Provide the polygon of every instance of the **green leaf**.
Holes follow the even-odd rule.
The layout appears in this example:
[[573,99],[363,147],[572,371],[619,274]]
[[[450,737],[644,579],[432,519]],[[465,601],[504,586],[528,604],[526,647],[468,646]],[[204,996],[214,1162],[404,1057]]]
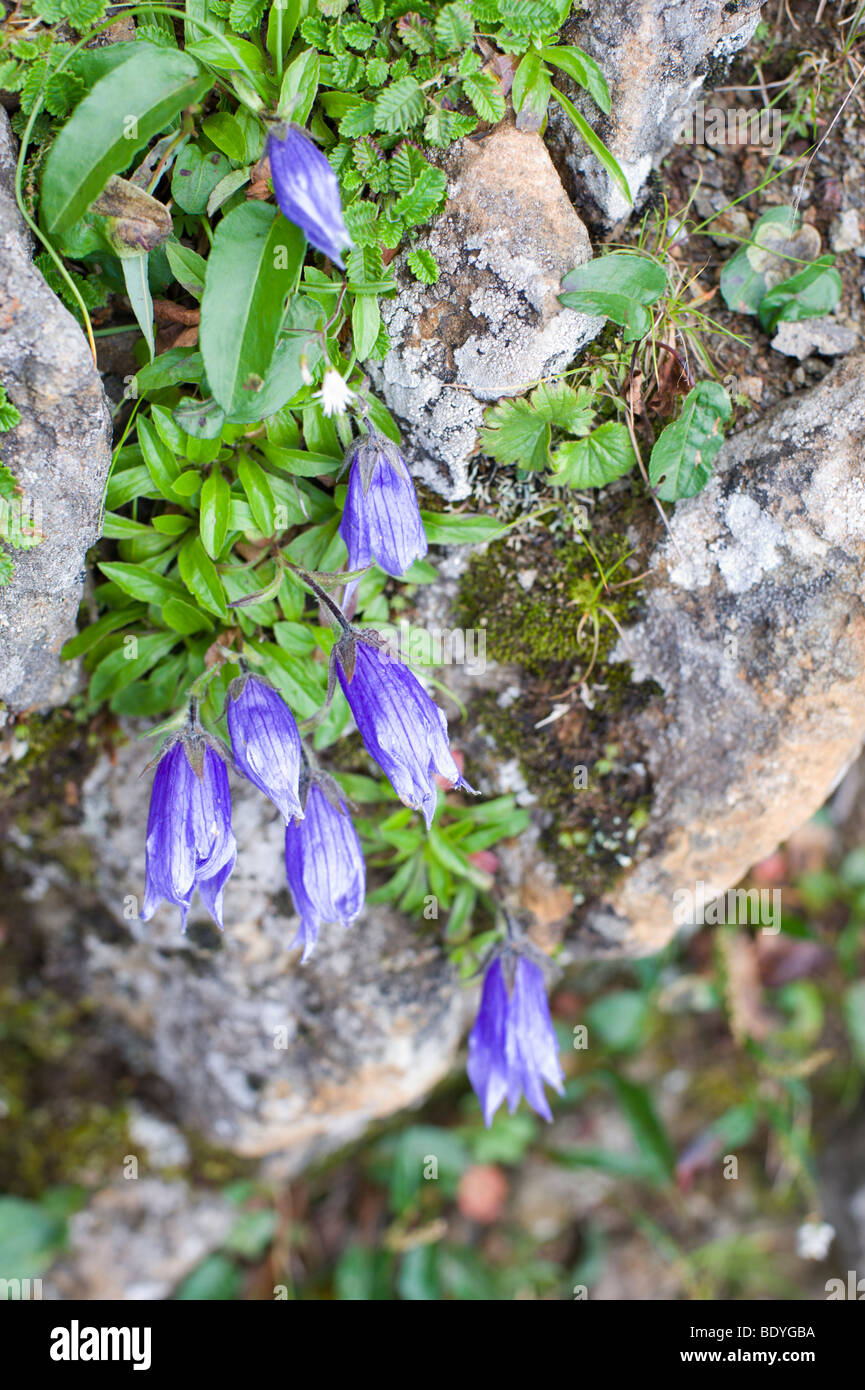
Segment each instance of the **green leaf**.
[[511,92],[514,109],[518,113],[517,128],[538,130],[547,111],[551,90],[551,81],[549,72],[537,51],[531,49],[521,61],[515,74]]
[[93,648],[105,637],[139,619],[145,610],[139,604],[132,607],[110,610],[95,622],[77,634],[64,645],[61,652],[62,659],[71,660],[84,655]]
[[225,111],[220,111],[209,116],[202,124],[202,131],[215,146],[234,163],[238,165],[248,164],[252,156],[248,147],[247,133],[240,119]]
[[169,597],[183,597],[183,592],[179,585],[159,574],[140,565],[123,562],[100,562],[99,568],[106,578],[131,597],[145,603],[161,604]]
[[472,46],[474,42],[474,21],[467,7],[459,3],[451,3],[440,9],[435,21],[435,30],[438,50],[444,52],[460,52]]
[[39,1276],[53,1260],[63,1242],[65,1223],[39,1204],[16,1196],[1,1196],[0,1201],[0,1268],[5,1279],[31,1279]]
[[424,168],[410,190],[399,198],[394,207],[394,212],[405,219],[408,224],[417,225],[427,221],[441,206],[446,195],[447,181],[444,171],[429,166]]
[[567,273],[562,280],[563,289],[574,291],[590,291],[618,295],[648,306],[658,301],[667,288],[667,275],[663,268],[647,256],[624,251],[610,253],[593,259]]
[[382,90],[375,102],[374,111],[377,129],[395,133],[409,130],[423,119],[425,106],[423,93],[415,78],[410,76],[405,76]]
[[205,281],[206,263],[203,257],[190,248],[175,240],[169,240],[165,245],[165,251],[171,271],[178,283],[196,299],[201,299]]
[[495,124],[502,120],[505,113],[506,105],[501,84],[493,74],[488,72],[481,72],[463,79],[463,90],[480,119]]
[[180,430],[196,439],[210,441],[220,439],[225,423],[225,413],[221,406],[212,398],[202,401],[192,397],[183,397],[174,410],[172,416],[173,421]]
[[139,679],[168,654],[178,641],[174,632],[142,636],[128,635],[118,647],[103,658],[96,667],[90,678],[89,695],[91,702],[96,703],[107,700]]
[[300,53],[286,70],[282,83],[277,108],[277,116],[283,120],[290,120],[300,125],[306,124],[318,90],[320,75],[320,59],[318,53],[311,48]]
[[178,566],[183,583],[206,610],[224,619],[228,619],[228,610],[221,581],[213,563],[207,554],[198,536],[189,538],[182,546],[178,558]]
[[247,498],[253,518],[258,529],[266,536],[272,535],[275,528],[275,502],[268,478],[260,465],[247,455],[241,455],[238,465],[238,476]]
[[267,0],[231,0],[229,15],[230,25],[235,32],[242,34],[251,34],[257,32],[267,6]]
[[214,1254],[209,1256],[183,1280],[174,1295],[175,1299],[181,1301],[234,1301],[239,1297],[242,1281],[241,1271],[226,1255]]
[[541,56],[548,62],[567,73],[570,77],[589,92],[595,102],[606,115],[610,113],[610,95],[608,86],[601,70],[595,60],[578,48],[573,46],[562,47],[555,46],[541,49]]
[[225,155],[216,151],[205,152],[199,145],[189,144],[183,150],[175,163],[172,175],[172,197],[179,208],[193,216],[205,213],[211,192],[230,170],[231,166]]
[[406,263],[416,279],[425,284],[436,284],[439,277],[439,268],[433,254],[426,248],[415,248],[406,256]]
[[826,255],[768,291],[760,301],[758,315],[761,324],[767,333],[773,332],[778,323],[784,321],[798,321],[824,315],[836,307],[841,297],[842,283],[839,273],[833,268],[834,256]]
[[422,511],[421,516],[429,543],[436,545],[467,544],[479,544],[496,539],[507,531],[508,527],[494,517],[482,514],[433,512]]
[[843,1012],[853,1053],[860,1068],[865,1071],[865,980],[860,980],[848,987],[843,998]]
[[199,524],[202,543],[210,558],[216,560],[224,544],[228,529],[230,504],[230,488],[219,468],[215,466],[202,485],[201,491]]
[[300,20],[302,0],[274,0],[270,7],[266,35],[266,46],[272,62],[274,71],[277,75],[282,73],[285,61],[290,51],[293,38]]
[[622,424],[610,421],[601,425],[585,438],[564,442],[557,448],[553,459],[555,471],[552,481],[564,483],[577,488],[602,487],[629,472],[637,461],[627,427]]
[[653,447],[648,469],[650,481],[661,499],[672,501],[696,495],[704,488],[709,478],[712,464],[723,442],[723,422],[731,417],[732,406],[727,393],[714,381],[700,381],[688,394],[683,403],[681,418],[663,430]]
[[[757,220],[751,232],[752,245],[742,245],[723,267],[720,278],[721,293],[728,308],[738,313],[755,314],[767,289],[766,280],[759,266],[763,262],[758,254],[765,249],[763,242],[764,236],[767,247],[776,245],[779,239],[781,246],[796,235],[801,219],[789,206],[783,205],[770,209]],[[780,238],[774,232],[775,227],[779,229]],[[758,262],[758,269],[753,264],[755,258]]]
[[213,626],[211,620],[196,607],[182,599],[171,597],[162,605],[162,617],[165,623],[174,631],[184,635],[188,635],[205,630],[211,630]]
[[184,108],[200,101],[212,85],[212,78],[202,74],[193,57],[173,49],[155,49],[148,45],[146,52],[135,54],[103,77],[77,107],[69,121],[59,131],[46,162],[42,185],[40,213],[49,236],[58,237],[82,218],[112,174],[119,174],[128,167],[136,153],[167,127]]
[[180,468],[172,451],[165,443],[157,431],[152,421],[140,414],[136,422],[138,439],[146,467],[154,485],[160,494],[167,500],[174,502],[179,500],[173,489],[173,484],[180,472]]
[[618,163],[575,106],[566,95],[553,86],[552,94],[572,121],[592,153],[608,174],[628,204],[632,205],[633,200],[628,183]]
[[615,1073],[606,1073],[606,1078],[629,1122],[635,1139],[642,1155],[650,1165],[656,1179],[660,1182],[668,1181],[673,1177],[675,1166],[675,1156],[668,1136],[656,1112],[649,1092],[643,1087]]
[[190,54],[220,71],[232,72],[236,70],[253,74],[263,73],[265,69],[265,59],[259,48],[249,41],[229,35],[225,35],[221,38],[207,36],[186,47],[186,53]]
[[378,300],[375,296],[365,295],[356,295],[352,309],[352,331],[353,345],[359,361],[363,361],[373,353],[381,324],[381,316]]
[[208,263],[205,288],[201,306],[200,346],[212,394],[229,415],[249,404],[253,394],[260,389],[273,360],[287,296],[293,291],[303,258],[306,243],[301,231],[266,203],[251,202],[234,209],[218,225]]
[[482,450],[500,463],[515,464],[524,469],[543,469],[550,466],[550,452],[551,432],[549,421],[541,416],[525,397],[507,401],[503,401],[486,411],[484,427],[480,430],[480,442]]
[[130,304],[146,342],[151,361],[153,359],[155,348],[153,324],[153,305],[148,276],[148,254],[131,257],[124,257],[121,262],[125,285]]

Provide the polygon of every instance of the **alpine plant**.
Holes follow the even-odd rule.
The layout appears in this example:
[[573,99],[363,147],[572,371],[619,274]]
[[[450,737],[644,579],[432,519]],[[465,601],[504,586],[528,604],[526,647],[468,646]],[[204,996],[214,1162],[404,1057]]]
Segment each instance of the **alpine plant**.
[[211,739],[196,726],[194,708],[186,730],[167,742],[158,760],[152,789],[146,839],[145,898],[141,916],[147,922],[163,900],[179,906],[183,931],[195,888],[218,926],[223,929],[223,890],[236,862],[236,841],[231,828],[231,798],[225,761]]
[[299,787],[303,755],[300,737],[293,714],[278,692],[268,683],[246,672],[229,685],[226,715],[236,767],[276,805],[287,826],[293,817],[303,817]]
[[405,460],[396,444],[371,428],[365,438],[352,445],[348,455],[350,467],[347,495],[339,530],[348,550],[348,570],[353,571],[365,568],[374,563],[391,576],[401,577],[414,561],[426,555],[428,546],[413,483]]
[[545,1081],[561,1094],[564,1080],[541,967],[507,944],[486,969],[479,1012],[469,1037],[468,1077],[480,1101],[486,1126],[491,1125],[494,1114],[506,1098],[510,1114],[514,1113],[522,1095],[537,1113],[550,1122],[552,1117],[544,1089]]
[[278,205],[285,217],[301,229],[312,246],[333,261],[340,269],[344,269],[343,253],[353,245],[343,217],[337,177],[327,158],[299,128],[291,125],[278,125],[269,135],[267,148],[274,191]]
[[357,834],[335,780],[320,772],[312,772],[307,785],[303,819],[288,824],[285,839],[285,865],[288,884],[301,923],[293,945],[303,947],[302,961],[306,961],[313,950],[322,924],[337,922],[348,929],[362,911],[366,891],[364,858]]

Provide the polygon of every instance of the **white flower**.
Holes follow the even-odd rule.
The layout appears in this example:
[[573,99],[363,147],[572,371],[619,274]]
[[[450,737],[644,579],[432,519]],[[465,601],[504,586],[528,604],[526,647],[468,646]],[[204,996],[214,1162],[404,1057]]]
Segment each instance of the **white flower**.
[[832,1225],[825,1222],[807,1221],[798,1228],[796,1244],[797,1253],[800,1258],[821,1261],[825,1259],[836,1233]]
[[351,390],[340,373],[330,366],[326,371],[322,383],[321,389],[315,397],[321,401],[322,408],[326,416],[331,416],[343,413],[354,398],[355,393]]

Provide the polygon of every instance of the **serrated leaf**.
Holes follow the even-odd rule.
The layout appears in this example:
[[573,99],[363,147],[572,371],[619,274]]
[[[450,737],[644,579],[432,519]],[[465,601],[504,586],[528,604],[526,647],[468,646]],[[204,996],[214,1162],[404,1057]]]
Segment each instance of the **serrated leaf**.
[[653,448],[648,469],[650,481],[661,499],[671,501],[694,496],[704,488],[709,478],[712,464],[723,443],[723,424],[732,414],[732,405],[724,389],[714,381],[701,381],[690,391],[684,401],[680,418],[662,431]]
[[407,131],[422,120],[425,107],[423,92],[414,77],[406,76],[390,84],[377,97],[374,106],[376,129],[395,133]]
[[42,181],[40,213],[49,236],[58,237],[78,223],[111,176],[127,169],[135,154],[166,128],[182,109],[201,100],[213,83],[211,77],[202,74],[193,57],[172,49],[155,49],[149,45],[146,52],[133,55],[98,81],[57,135],[47,159]]
[[454,3],[443,6],[436,17],[435,28],[437,47],[444,52],[459,52],[471,46],[474,41],[474,21],[472,15],[464,5],[459,3]]
[[416,248],[409,252],[406,258],[407,265],[417,280],[425,284],[435,284],[439,277],[439,268],[432,253],[426,248]]
[[229,15],[230,25],[235,32],[241,34],[251,34],[259,29],[267,4],[267,0],[232,0]]
[[481,72],[463,79],[463,91],[479,117],[486,122],[495,124],[503,119],[505,112],[505,100],[500,83],[491,73]]
[[423,170],[410,190],[399,198],[394,207],[394,212],[405,220],[408,225],[418,225],[427,221],[443,204],[447,189],[447,180],[444,171],[430,166]]
[[541,469],[549,467],[551,432],[549,422],[536,412],[526,398],[519,398],[509,401],[503,401],[487,410],[484,425],[480,432],[480,443],[482,450],[500,463],[515,464],[525,469]]

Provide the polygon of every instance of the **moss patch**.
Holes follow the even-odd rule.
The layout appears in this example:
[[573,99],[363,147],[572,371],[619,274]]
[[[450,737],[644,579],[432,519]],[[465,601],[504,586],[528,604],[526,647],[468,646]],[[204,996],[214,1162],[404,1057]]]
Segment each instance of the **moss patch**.
[[580,903],[604,893],[633,861],[651,800],[651,785],[636,717],[659,691],[653,682],[633,684],[629,666],[608,660],[621,628],[635,621],[642,601],[640,583],[626,583],[643,569],[654,527],[637,525],[631,533],[646,535],[639,554],[625,561],[631,548],[623,529],[624,511],[633,511],[633,498],[628,495],[619,505],[618,516],[610,515],[587,536],[594,556],[581,538],[556,539],[548,533],[497,543],[472,560],[462,581],[455,619],[464,628],[485,628],[488,656],[519,668],[519,696],[504,703],[496,692],[484,693],[474,700],[469,717],[491,737],[502,757],[516,758],[542,812],[542,847]]

